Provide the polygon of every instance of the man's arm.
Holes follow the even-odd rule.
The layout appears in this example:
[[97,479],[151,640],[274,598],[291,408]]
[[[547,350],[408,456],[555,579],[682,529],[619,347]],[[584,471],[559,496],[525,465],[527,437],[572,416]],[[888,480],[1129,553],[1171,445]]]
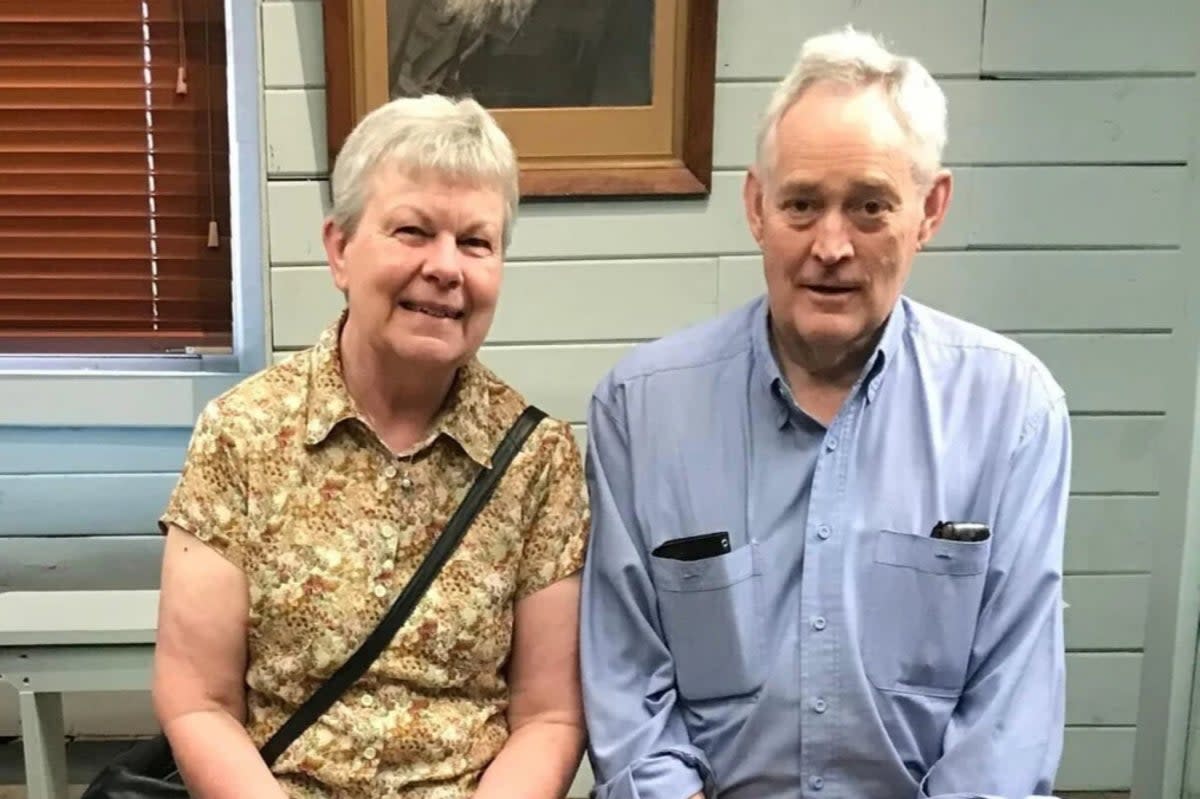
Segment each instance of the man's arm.
[[596,779],[596,799],[690,799],[711,784],[711,769],[703,752],[693,746],[676,706],[674,665],[658,619],[656,599],[634,513],[630,452],[622,414],[615,413],[596,397],[589,412],[586,470],[592,513],[591,535],[584,570],[581,621],[581,662],[584,704],[589,736],[589,752]]
[[919,798],[954,799],[961,797],[1024,797],[1050,795],[1061,755],[1064,717],[1065,658],[1062,607],[1062,559],[1071,456],[1069,417],[1064,401],[1059,397],[1040,417],[1031,421],[1013,458],[994,524],[992,562],[972,654],[968,682],[943,739],[943,753],[922,782]]

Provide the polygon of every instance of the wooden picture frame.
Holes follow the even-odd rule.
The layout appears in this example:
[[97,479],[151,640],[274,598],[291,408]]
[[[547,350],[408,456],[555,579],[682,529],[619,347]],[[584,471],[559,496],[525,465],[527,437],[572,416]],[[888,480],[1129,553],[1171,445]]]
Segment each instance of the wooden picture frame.
[[[706,196],[711,189],[717,0],[653,0],[652,98],[649,105],[489,108],[516,148],[521,168],[520,180],[522,197]],[[328,140],[331,165],[347,134],[365,113],[389,100],[388,23],[387,0],[323,0]]]

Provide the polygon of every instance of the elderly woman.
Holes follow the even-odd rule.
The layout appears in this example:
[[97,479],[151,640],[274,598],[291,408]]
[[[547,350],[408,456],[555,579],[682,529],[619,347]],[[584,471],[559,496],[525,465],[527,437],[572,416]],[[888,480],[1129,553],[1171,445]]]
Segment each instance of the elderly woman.
[[588,515],[579,452],[567,423],[545,419],[527,440],[489,501],[412,616],[370,670],[268,769],[256,749],[355,649],[403,588],[526,401],[475,358],[493,319],[518,194],[515,160],[509,141],[478,103],[429,96],[393,101],[365,117],[345,142],[332,175],[333,209],[322,234],[334,282],[347,298],[347,308],[312,347],[245,381],[209,405],[199,419],[181,477],[160,523],[167,533],[154,686],[155,707],[190,793],[205,797],[398,797],[416,799],[563,797],[580,760],[584,739],[577,674],[577,605]]

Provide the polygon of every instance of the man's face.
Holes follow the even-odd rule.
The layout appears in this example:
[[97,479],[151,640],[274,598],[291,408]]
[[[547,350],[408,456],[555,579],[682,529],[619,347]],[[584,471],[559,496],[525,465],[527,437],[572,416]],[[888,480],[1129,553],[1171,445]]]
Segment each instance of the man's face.
[[910,273],[913,256],[941,224],[950,195],[950,174],[940,173],[923,186],[915,180],[911,141],[899,123],[882,86],[854,90],[835,83],[819,83],[809,88],[780,119],[764,174],[753,168],[746,181],[744,196],[750,228],[762,251],[773,330],[788,350],[846,353],[867,347],[892,310]]

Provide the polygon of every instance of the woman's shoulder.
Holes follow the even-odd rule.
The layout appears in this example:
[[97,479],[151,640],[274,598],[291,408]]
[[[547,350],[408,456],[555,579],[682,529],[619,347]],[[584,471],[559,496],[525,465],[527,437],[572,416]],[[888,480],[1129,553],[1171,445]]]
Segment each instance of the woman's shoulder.
[[[550,412],[554,409],[535,402],[547,415],[530,434],[514,467],[518,469],[534,468],[544,475],[547,466],[580,460],[582,428],[577,428],[566,418]],[[476,373],[472,381],[486,394],[487,421],[491,428],[490,437],[496,444],[531,402],[520,388],[503,378],[476,359],[470,368]],[[551,469],[552,475],[559,473],[559,469]]]
[[[488,413],[496,434],[501,434],[511,426],[530,403],[526,396],[518,387],[501,377],[480,361],[475,360],[471,368],[477,371],[477,378],[486,393]],[[538,407],[548,416],[533,430],[525,450],[545,452],[565,446],[574,446],[577,442],[572,424],[569,420],[553,414],[550,409],[539,404]]]
[[207,403],[201,413],[200,422],[203,426],[239,436],[249,436],[269,431],[274,435],[280,430],[289,427],[291,422],[302,423],[309,380],[309,351],[305,350],[288,355],[269,366],[243,379]]

